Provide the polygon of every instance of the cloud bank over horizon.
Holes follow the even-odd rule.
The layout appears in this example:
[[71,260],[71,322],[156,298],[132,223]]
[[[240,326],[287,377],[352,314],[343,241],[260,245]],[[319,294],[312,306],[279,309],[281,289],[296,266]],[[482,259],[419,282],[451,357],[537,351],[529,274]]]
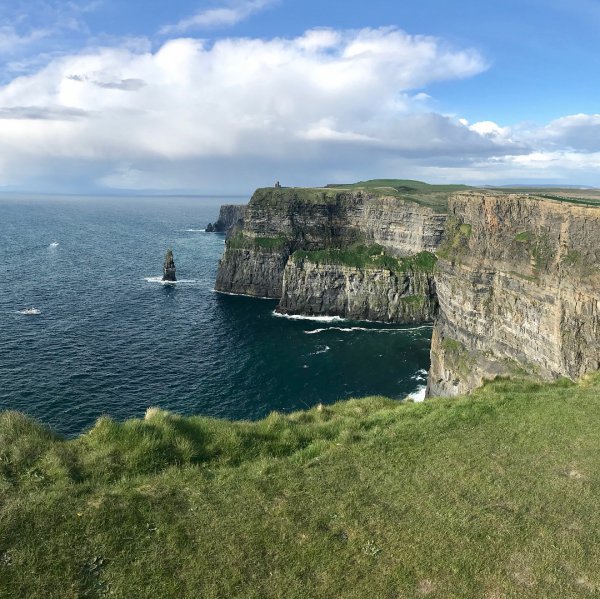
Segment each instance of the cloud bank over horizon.
[[[47,191],[142,190],[223,193],[245,192],[278,179],[289,185],[311,185],[385,176],[425,179],[434,182],[492,183],[534,181],[594,184],[594,172],[600,165],[600,114],[572,114],[541,125],[487,121],[470,123],[463,117],[438,110],[432,86],[477,77],[490,67],[478,50],[451,46],[438,37],[410,35],[396,27],[354,30],[310,29],[300,36],[271,38],[231,37],[209,41],[186,37],[168,39],[153,51],[150,44],[106,44],[50,58],[45,65],[0,86],[0,187]],[[225,13],[196,13],[194,23],[179,22],[171,31],[181,32],[218,23],[227,24]],[[242,19],[246,10],[258,10],[271,2],[257,0],[229,6]]]

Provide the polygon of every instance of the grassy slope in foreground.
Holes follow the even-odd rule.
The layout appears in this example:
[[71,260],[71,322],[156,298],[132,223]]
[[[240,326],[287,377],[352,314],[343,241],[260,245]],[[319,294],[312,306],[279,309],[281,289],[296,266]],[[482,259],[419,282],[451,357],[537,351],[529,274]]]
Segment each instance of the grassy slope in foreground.
[[588,597],[600,591],[600,376],[575,385],[565,382],[545,386],[527,382],[494,382],[465,399],[402,404],[380,398],[354,400],[287,416],[274,414],[257,423],[179,417],[152,410],[145,420],[118,424],[104,418],[87,434],[70,441],[60,440],[24,416],[7,412],[0,417],[0,596],[5,597],[322,597]]

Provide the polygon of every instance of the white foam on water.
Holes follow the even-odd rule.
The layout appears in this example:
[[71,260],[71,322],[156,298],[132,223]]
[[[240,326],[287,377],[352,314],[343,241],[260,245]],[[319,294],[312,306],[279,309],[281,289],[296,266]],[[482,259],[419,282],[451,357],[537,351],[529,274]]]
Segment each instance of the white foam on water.
[[37,308],[31,307],[32,308],[27,308],[19,311],[19,314],[26,315],[40,315],[41,311]]
[[420,381],[426,381],[427,379],[428,372],[424,369],[419,369],[412,377],[411,375],[411,380]]
[[261,299],[272,300],[276,298],[257,296],[247,294],[237,293],[227,292],[214,289],[212,291],[215,293],[223,294],[224,295],[235,296],[248,297],[256,299]]
[[49,248],[55,248],[59,246],[59,242],[52,242],[49,246]]
[[426,386],[422,385],[424,386],[419,386],[417,390],[407,396],[407,398],[417,403],[422,402],[425,400],[426,392]]
[[160,275],[155,277],[145,277],[144,280],[150,283],[157,283],[163,285],[193,284],[199,281],[191,279],[190,280],[184,279],[179,279],[176,281],[164,281]]
[[331,349],[330,347],[326,345],[326,346],[323,348],[311,353],[310,355],[316,355],[323,354],[327,352]]
[[273,311],[273,316],[285,318],[293,320],[306,320],[320,322],[342,322],[347,320],[338,316],[317,316],[295,315],[291,315],[283,314]]
[[191,228],[184,231],[189,232],[205,232],[205,229],[193,229]]
[[411,332],[428,328],[431,328],[430,325],[425,325],[417,327],[398,329],[390,328],[371,328],[354,326],[356,327],[333,327],[321,328],[303,332],[306,334],[316,334],[329,331],[351,332],[360,331],[365,331],[377,333],[398,333]]

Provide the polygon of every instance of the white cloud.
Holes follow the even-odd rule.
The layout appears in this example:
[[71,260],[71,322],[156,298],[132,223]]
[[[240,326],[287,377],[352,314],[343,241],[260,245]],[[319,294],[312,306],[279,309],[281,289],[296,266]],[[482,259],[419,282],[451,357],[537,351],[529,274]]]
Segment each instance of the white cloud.
[[592,152],[596,152],[600,151],[600,114],[577,114],[566,116],[555,120],[532,134],[539,143],[549,148],[561,148],[568,147],[576,151]]
[[319,184],[330,181],[396,175],[442,181],[496,181],[503,179],[591,178],[599,163],[596,132],[600,121],[599,115],[572,115],[537,128],[483,121],[471,124],[465,119],[439,114],[430,109],[430,97],[423,89],[431,84],[473,76],[486,69],[486,62],[475,50],[450,48],[437,38],[409,35],[395,28],[348,31],[316,28],[295,39],[223,39],[211,44],[197,39],[173,39],[152,53],[144,43],[102,48],[52,59],[46,67],[0,87],[0,186],[69,190],[102,187],[198,191],[244,191],[279,178],[287,184]]
[[463,120],[463,124],[467,124],[470,130],[475,132],[482,136],[496,141],[507,142],[511,142],[511,131],[509,127],[502,127],[492,121],[481,121],[469,126],[467,122]]
[[185,33],[193,30],[214,28],[219,27],[229,27],[235,25],[240,22],[274,4],[277,0],[238,0],[222,6],[200,11],[191,16],[184,19],[173,25],[168,25],[160,29],[160,34],[167,35]]
[[20,185],[33,181],[32,173],[56,179],[61,163],[77,163],[79,172],[102,184],[141,185],[145,180],[155,185],[161,164],[168,185],[191,185],[189,178],[180,176],[184,168],[191,168],[197,175],[194,185],[205,185],[207,176],[213,186],[232,183],[227,171],[252,162],[256,178],[276,168],[292,172],[294,163],[322,174],[345,163],[365,163],[365,148],[373,154],[367,163],[386,153],[399,152],[409,156],[427,153],[442,155],[455,152],[457,144],[466,152],[495,152],[495,144],[446,117],[427,112],[425,95],[410,93],[434,82],[468,77],[486,69],[485,61],[474,51],[448,49],[436,38],[411,36],[392,28],[356,31],[312,30],[295,39],[223,39],[211,45],[196,39],[176,39],[167,42],[154,53],[129,47],[98,49],[56,59],[33,75],[16,78],[0,89],[0,171],[0,185]]
[[51,34],[50,30],[46,29],[36,29],[28,31],[24,33],[20,33],[11,25],[0,26],[0,55],[5,54],[15,54],[20,49],[40,40]]

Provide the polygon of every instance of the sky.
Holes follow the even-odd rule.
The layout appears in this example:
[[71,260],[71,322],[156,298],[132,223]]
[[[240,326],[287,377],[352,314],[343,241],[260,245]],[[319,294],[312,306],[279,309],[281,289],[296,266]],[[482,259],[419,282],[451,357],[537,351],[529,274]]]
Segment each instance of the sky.
[[170,0],[0,0],[0,190],[60,193],[120,193],[245,194],[279,180],[285,186],[311,186],[376,178],[402,178],[481,185],[534,184],[600,186],[600,2],[596,0],[369,0]]

